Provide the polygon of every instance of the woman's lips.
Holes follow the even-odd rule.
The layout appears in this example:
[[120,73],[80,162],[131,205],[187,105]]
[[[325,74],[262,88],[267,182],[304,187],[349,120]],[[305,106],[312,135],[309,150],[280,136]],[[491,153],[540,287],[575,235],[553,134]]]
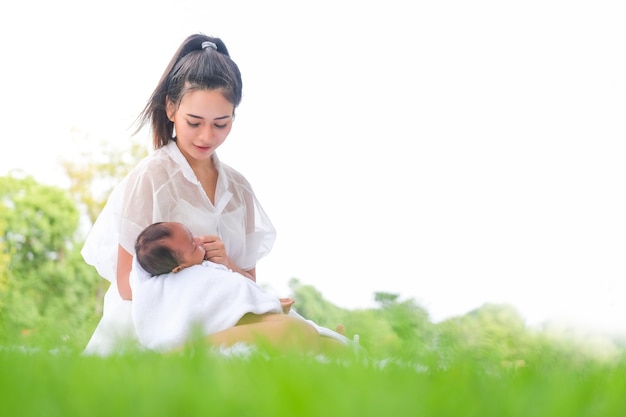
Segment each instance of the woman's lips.
[[194,145],[199,151],[204,152],[210,151],[213,148],[210,146],[202,146]]

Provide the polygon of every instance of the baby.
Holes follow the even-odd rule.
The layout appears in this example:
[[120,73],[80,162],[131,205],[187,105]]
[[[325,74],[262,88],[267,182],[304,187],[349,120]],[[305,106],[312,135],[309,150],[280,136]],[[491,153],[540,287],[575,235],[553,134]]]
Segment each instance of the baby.
[[186,226],[177,222],[159,222],[149,226],[140,233],[135,243],[135,262],[140,267],[131,274],[131,283],[133,287],[133,317],[140,340],[148,347],[161,348],[172,347],[183,342],[192,323],[200,323],[205,334],[211,334],[230,327],[266,319],[271,315],[284,314],[306,321],[325,339],[333,339],[343,345],[349,343],[342,325],[333,331],[304,318],[290,308],[295,300],[272,296],[252,280],[221,265],[205,260],[205,251],[199,238],[195,238]]
[[[158,222],[147,227],[139,234],[135,246],[136,259],[141,267],[152,276],[158,276],[170,273],[176,273],[193,265],[199,265],[206,261],[206,252],[199,238],[193,236],[189,229],[181,223],[175,222]],[[289,298],[279,298],[283,311],[288,313],[295,300]]]

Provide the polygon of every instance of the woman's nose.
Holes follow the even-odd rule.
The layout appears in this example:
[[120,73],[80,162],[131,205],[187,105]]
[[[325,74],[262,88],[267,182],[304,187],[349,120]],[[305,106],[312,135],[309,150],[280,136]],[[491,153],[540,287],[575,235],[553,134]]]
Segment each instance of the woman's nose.
[[201,128],[201,132],[200,139],[209,141],[213,138],[214,134],[213,126],[209,125],[202,129]]

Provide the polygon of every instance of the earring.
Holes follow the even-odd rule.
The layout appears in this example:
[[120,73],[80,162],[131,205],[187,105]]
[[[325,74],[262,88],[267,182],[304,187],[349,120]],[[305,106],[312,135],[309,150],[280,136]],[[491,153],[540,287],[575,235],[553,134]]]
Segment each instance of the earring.
[[172,130],[172,136],[171,134],[172,139],[176,139],[176,132],[175,125],[173,125]]

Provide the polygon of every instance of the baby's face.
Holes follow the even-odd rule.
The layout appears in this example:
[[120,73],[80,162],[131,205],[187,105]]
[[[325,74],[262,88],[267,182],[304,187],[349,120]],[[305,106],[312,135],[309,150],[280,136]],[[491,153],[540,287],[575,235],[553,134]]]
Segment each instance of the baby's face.
[[173,232],[172,245],[173,249],[182,255],[182,262],[180,266],[184,268],[193,265],[200,264],[203,262],[205,255],[205,250],[200,241],[199,238],[195,238],[187,227],[179,223],[175,223],[173,226]]

